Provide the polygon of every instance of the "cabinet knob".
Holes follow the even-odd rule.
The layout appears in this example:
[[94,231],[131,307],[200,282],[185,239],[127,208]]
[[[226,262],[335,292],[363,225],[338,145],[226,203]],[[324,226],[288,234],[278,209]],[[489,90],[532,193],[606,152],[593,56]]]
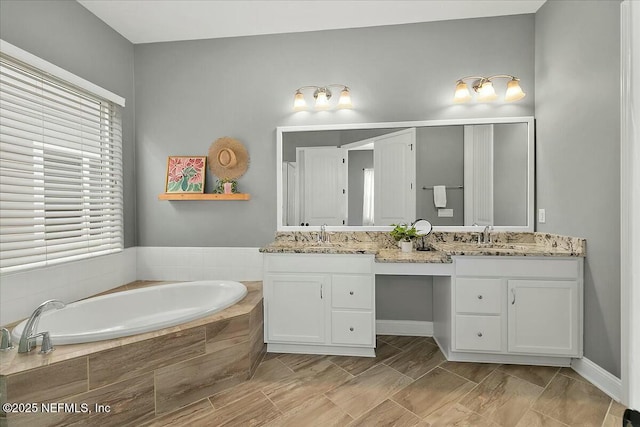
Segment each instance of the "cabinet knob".
[[355,328],[351,327],[348,329],[352,332],[355,330],[353,329]]
[[480,301],[481,299],[482,301],[483,297],[482,295],[478,295],[477,297]]
[[354,291],[350,291],[349,293],[350,295],[354,295]]
[[478,332],[477,335],[478,337],[482,337],[483,336],[482,332]]

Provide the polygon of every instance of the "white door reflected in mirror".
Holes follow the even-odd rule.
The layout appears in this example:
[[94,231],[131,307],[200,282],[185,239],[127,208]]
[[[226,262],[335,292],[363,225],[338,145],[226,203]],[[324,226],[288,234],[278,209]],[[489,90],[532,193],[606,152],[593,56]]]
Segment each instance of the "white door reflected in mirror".
[[[532,117],[478,119],[281,127],[277,129],[278,186],[278,231],[293,230],[303,225],[318,226],[325,224],[347,231],[386,230],[394,223],[410,223],[419,218],[427,219],[439,231],[471,230],[474,223],[491,225],[505,231],[533,231],[534,157],[535,147]],[[435,203],[434,188],[445,189],[445,202]],[[329,150],[335,152],[337,163],[328,159]]]

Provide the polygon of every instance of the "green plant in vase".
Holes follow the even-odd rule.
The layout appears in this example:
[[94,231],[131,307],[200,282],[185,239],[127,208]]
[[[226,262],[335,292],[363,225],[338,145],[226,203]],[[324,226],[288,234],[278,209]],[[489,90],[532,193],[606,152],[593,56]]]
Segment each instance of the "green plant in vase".
[[413,240],[418,237],[417,231],[415,227],[407,224],[392,224],[394,227],[394,229],[390,231],[390,235],[398,242],[400,242],[400,246],[403,252],[411,252],[413,248]]
[[225,192],[225,184],[230,184],[230,193],[234,194],[238,192],[237,185],[237,181],[233,179],[227,178],[222,178],[216,181],[216,185],[214,189],[214,193],[219,194],[229,194],[229,190]]
[[394,228],[390,233],[396,242],[402,241],[409,242],[418,237],[416,228],[414,226],[410,226],[406,224],[391,224]]

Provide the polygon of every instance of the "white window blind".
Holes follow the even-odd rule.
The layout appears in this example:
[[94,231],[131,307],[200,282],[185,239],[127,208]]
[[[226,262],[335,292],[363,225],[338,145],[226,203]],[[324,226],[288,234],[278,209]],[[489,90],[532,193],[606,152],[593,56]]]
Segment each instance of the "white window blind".
[[111,102],[37,70],[6,55],[0,53],[0,273],[47,265],[58,262],[122,251],[122,230],[123,203],[122,184],[122,137],[120,107]]

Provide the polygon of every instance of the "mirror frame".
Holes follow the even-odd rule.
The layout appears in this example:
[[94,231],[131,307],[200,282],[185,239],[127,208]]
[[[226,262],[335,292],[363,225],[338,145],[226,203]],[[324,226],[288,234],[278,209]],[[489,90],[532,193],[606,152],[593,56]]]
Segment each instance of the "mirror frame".
[[[276,127],[276,149],[277,209],[277,231],[319,231],[321,226],[292,226],[284,225],[282,221],[283,209],[282,167],[283,157],[283,137],[284,133],[306,131],[376,129],[381,128],[398,128],[423,127],[473,125],[489,124],[528,123],[528,132],[527,163],[528,167],[527,198],[527,226],[494,226],[495,231],[534,232],[534,222],[535,152],[534,116],[482,118],[470,119],[455,119],[395,122],[365,123],[285,126]],[[392,230],[393,226],[326,226],[327,231],[353,232],[358,231],[375,231],[386,232]],[[431,231],[474,231],[483,230],[482,226],[434,226]]]

